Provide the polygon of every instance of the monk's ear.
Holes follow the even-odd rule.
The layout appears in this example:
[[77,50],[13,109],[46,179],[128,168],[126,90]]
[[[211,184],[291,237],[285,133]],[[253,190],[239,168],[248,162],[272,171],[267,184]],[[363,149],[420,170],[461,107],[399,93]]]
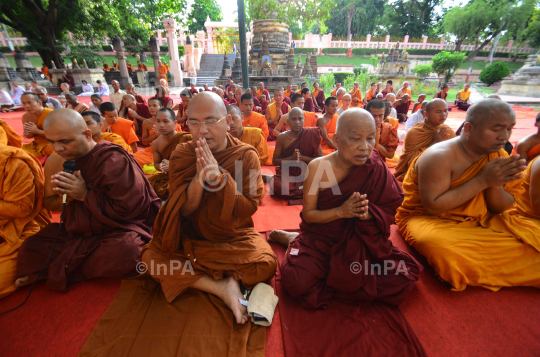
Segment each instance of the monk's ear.
[[229,127],[230,127],[232,120],[232,118],[230,114],[227,114],[226,120],[228,128]]
[[92,133],[90,129],[85,129],[84,131],[83,129],[83,134],[86,138],[88,140],[92,139]]
[[474,126],[469,122],[465,122],[463,129],[463,131],[467,137],[469,136],[471,131],[473,130]]
[[103,130],[104,124],[104,120],[106,119],[102,119],[98,124],[100,128],[100,130]]

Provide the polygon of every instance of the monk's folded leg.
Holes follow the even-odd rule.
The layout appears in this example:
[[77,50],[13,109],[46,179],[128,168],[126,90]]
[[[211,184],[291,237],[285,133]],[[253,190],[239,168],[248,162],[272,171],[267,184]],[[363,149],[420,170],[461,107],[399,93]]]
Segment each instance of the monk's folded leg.
[[410,218],[405,226],[400,227],[400,231],[407,242],[427,258],[428,262],[440,277],[451,284],[454,290],[460,291],[465,289],[467,285],[480,286],[494,291],[506,286],[531,286],[540,287],[540,253],[532,247],[505,233],[498,233],[490,229],[484,228],[473,222],[458,222],[449,220],[426,217]]
[[270,182],[270,186],[272,190],[272,196],[280,198],[292,200],[297,199],[301,199],[303,196],[303,182],[296,182],[294,177],[288,177],[288,180],[284,180],[283,176],[274,175]]
[[268,245],[264,252],[261,252],[260,259],[257,261],[250,264],[246,267],[238,269],[234,271],[230,271],[225,275],[234,276],[236,280],[239,280],[246,289],[251,290],[256,285],[261,282],[268,282],[275,274],[277,267],[277,260],[272,251],[269,245]]

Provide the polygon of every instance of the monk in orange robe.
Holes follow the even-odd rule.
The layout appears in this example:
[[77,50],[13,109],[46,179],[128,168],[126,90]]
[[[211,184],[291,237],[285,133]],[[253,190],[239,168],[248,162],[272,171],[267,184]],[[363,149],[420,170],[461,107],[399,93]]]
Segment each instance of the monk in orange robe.
[[148,70],[146,64],[142,62],[138,61],[137,60],[138,70],[138,71],[145,72],[149,71]]
[[248,93],[244,93],[241,98],[242,106],[241,110],[242,110],[243,121],[242,125],[245,127],[255,127],[261,129],[266,139],[267,139],[269,135],[269,131],[268,124],[266,118],[262,115],[253,111],[253,96]]
[[352,103],[351,106],[354,107],[364,108],[362,101],[362,93],[360,88],[359,87],[359,82],[355,82],[353,89],[348,93],[350,94],[352,99]]
[[119,71],[119,68],[117,63],[113,60],[112,63],[112,71]]
[[282,117],[287,114],[290,110],[290,106],[283,101],[284,97],[284,93],[279,89],[274,92],[274,102],[268,105],[265,112],[265,117],[267,121],[269,132],[268,141],[274,141],[278,138],[273,132]]
[[13,147],[22,148],[23,137],[14,131],[12,127],[7,124],[4,120],[0,119],[0,145],[8,145]]
[[[434,145],[413,161],[403,183],[405,198],[396,215],[399,230],[405,240],[421,254],[425,256],[438,275],[450,284],[455,291],[464,290],[468,285],[481,287],[494,291],[506,286],[529,286],[540,287],[540,270],[538,266],[540,259],[538,225],[534,218],[531,225],[519,226],[521,221],[506,220],[507,216],[513,215],[515,202],[520,207],[519,195],[523,193],[523,176],[522,171],[526,169],[525,160],[516,155],[509,157],[504,148],[516,122],[514,111],[508,104],[496,99],[484,99],[469,108],[461,136]],[[506,230],[502,223],[510,224],[511,231]]]
[[137,143],[139,140],[137,136],[135,131],[134,122],[123,118],[119,118],[117,110],[113,103],[109,102],[106,102],[101,104],[100,108],[101,114],[105,119],[103,126],[103,132],[111,132],[117,134],[122,137],[127,144],[131,147],[133,153],[136,153],[138,150]]
[[318,112],[322,112],[324,107],[326,98],[325,99],[324,91],[320,88],[318,83],[316,81],[313,85],[314,89],[311,93],[312,98],[315,105],[315,111]]
[[71,109],[77,111],[78,113],[82,113],[88,111],[89,109],[88,105],[84,103],[80,103],[79,104],[77,95],[73,92],[69,91],[65,93],[65,95],[66,101],[68,105],[67,106],[68,109]]
[[425,150],[431,146],[438,143],[455,137],[455,133],[448,125],[444,124],[447,118],[448,112],[446,101],[439,99],[434,99],[427,104],[424,122],[416,125],[407,132],[404,142],[404,147],[395,170],[394,175],[398,181],[403,181],[412,162]]
[[133,68],[131,63],[127,62],[127,67],[128,73],[130,76],[133,72]]
[[49,72],[49,68],[44,64],[43,64],[42,69],[42,73],[50,82],[51,80],[51,78]]
[[167,87],[169,86],[168,83],[167,75],[168,73],[168,67],[166,64],[162,64],[161,60],[158,60],[158,69],[157,67],[158,78],[161,84],[161,80],[164,80]]
[[402,88],[399,89],[396,95],[396,99],[400,99],[406,94],[408,94],[410,99],[411,97],[412,99],[412,93],[410,88],[409,87],[409,83],[410,82],[406,81],[402,83]]
[[335,88],[331,93],[331,96],[336,97],[337,91],[340,90],[338,89],[342,87],[341,83],[336,83]]
[[380,155],[382,159],[386,162],[387,159],[393,159],[397,148],[399,144],[399,140],[397,130],[390,124],[384,122],[384,116],[386,109],[385,103],[382,100],[374,99],[367,104],[366,109],[373,117],[375,121],[377,130],[377,137],[375,149]]
[[43,130],[43,124],[47,115],[53,110],[48,108],[44,108],[38,95],[27,92],[21,96],[21,101],[26,111],[26,113],[22,116],[22,120],[24,131],[23,135],[27,138],[33,138],[34,140],[29,143],[23,144],[22,148],[37,157],[47,156],[53,154],[54,150],[45,137],[45,134]]
[[422,104],[425,100],[427,96],[425,95],[427,94],[420,94],[418,97],[418,101],[414,103],[412,111],[412,113],[414,113],[421,109],[421,106]]
[[364,98],[364,105],[367,105],[367,103],[374,99],[376,99],[377,91],[377,84],[375,83],[371,83],[371,87],[366,94],[366,95]]
[[108,64],[104,61],[103,62],[103,70],[106,72],[112,71],[111,70]]
[[244,143],[251,145],[256,149],[259,155],[260,166],[268,165],[269,157],[269,152],[267,142],[261,129],[252,127],[244,127],[242,124],[242,113],[238,107],[234,105],[230,105],[226,107],[228,115],[231,115],[230,135]]
[[321,145],[321,131],[319,127],[313,128],[304,128],[303,110],[299,108],[293,108],[288,116],[288,122],[289,130],[279,135],[276,142],[275,152],[273,158],[273,165],[276,166],[276,175],[270,177],[266,176],[266,180],[270,179],[271,194],[277,197],[290,200],[297,200],[303,198],[303,185],[307,166],[313,159],[323,156]]
[[317,125],[321,130],[322,135],[321,144],[323,155],[327,155],[337,150],[337,145],[333,142],[332,138],[336,130],[338,115],[336,114],[338,103],[337,99],[333,97],[328,97],[325,102],[325,114],[319,118],[318,117]]
[[91,130],[92,134],[92,139],[97,143],[103,140],[111,142],[120,146],[128,152],[132,154],[132,148],[125,141],[120,135],[110,132],[103,132],[103,128],[104,124],[103,117],[96,113],[92,111],[86,111],[81,114],[86,123],[87,127]]
[[536,158],[536,157],[540,155],[540,113],[536,117],[534,126],[538,128],[537,132],[529,135],[523,138],[517,143],[516,148],[516,153],[529,162]]

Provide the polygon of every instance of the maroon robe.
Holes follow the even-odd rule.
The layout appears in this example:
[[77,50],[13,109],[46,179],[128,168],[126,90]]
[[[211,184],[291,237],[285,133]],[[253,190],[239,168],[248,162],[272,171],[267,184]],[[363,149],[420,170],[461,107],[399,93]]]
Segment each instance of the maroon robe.
[[413,102],[410,100],[405,103],[400,104],[395,107],[397,114],[399,123],[400,122],[405,122],[408,118],[408,112],[410,105]]
[[[147,119],[152,118],[152,116],[146,103],[136,103],[137,108],[136,110],[137,114]],[[136,118],[134,118],[130,115],[128,110],[126,110],[124,115],[124,119],[125,118],[132,121],[136,120],[138,124],[138,131],[137,129],[136,134],[140,139],[142,136],[142,128],[143,120]]]
[[[465,101],[464,101],[458,98],[455,102],[455,105],[457,105],[457,109],[458,109],[462,110],[467,111],[471,105],[471,104],[466,102],[469,100]],[[450,108],[449,109],[450,111]]]
[[303,111],[315,112],[315,106],[311,97],[310,97],[306,100],[305,101]]
[[291,103],[291,101],[290,97],[284,96],[284,98],[283,102],[287,104],[288,105],[292,104]]
[[195,95],[199,93],[197,89],[191,89],[189,90],[192,95]]
[[316,98],[317,105],[320,109],[320,110],[324,112],[325,103],[326,97],[325,99],[324,91],[321,89],[319,89],[319,92]]
[[156,97],[156,98],[161,100],[163,105],[163,107],[167,107],[167,105],[169,102],[170,100],[174,105],[174,102],[172,98],[168,96],[167,96],[160,98],[161,97]]
[[[279,166],[276,169],[276,174],[272,179],[270,183],[271,191],[273,196],[285,199],[294,200],[303,198],[303,185],[304,177],[299,177],[302,173],[301,168],[297,166],[287,167],[290,179],[282,176],[283,167]],[[322,136],[320,127],[309,127],[304,129],[300,136],[287,147],[282,150],[280,158],[291,157],[297,148],[302,155],[317,158]]]
[[[72,200],[65,209],[65,224],[61,227],[58,240],[50,261],[44,273],[48,273],[47,285],[54,290],[64,291],[67,285],[83,280],[100,277],[121,278],[137,275],[136,266],[140,259],[142,247],[152,238],[153,224],[160,207],[160,200],[150,185],[144,173],[132,155],[117,145],[104,140],[96,144],[87,155],[76,161],[76,171],[80,170],[88,190],[85,202]],[[35,235],[27,238],[19,249],[17,260],[18,276],[20,277],[38,272],[45,263],[48,257],[59,228],[59,223],[51,223]]]
[[390,93],[394,93],[394,91],[393,87],[390,88],[390,92],[386,87],[380,92],[383,94],[383,100],[386,99],[387,94]]
[[262,105],[261,106],[261,101],[257,98],[255,97],[257,96],[253,96],[254,104],[254,106],[261,107]]
[[[369,211],[373,216],[373,220],[363,221],[357,218],[341,219],[322,224],[308,223],[302,218],[300,235],[290,244],[281,268],[283,288],[293,297],[297,298],[304,308],[326,308],[331,301],[335,300],[350,303],[368,302],[376,299],[396,306],[407,296],[414,286],[423,268],[414,258],[393,245],[389,238],[391,224],[395,223],[395,215],[404,198],[403,191],[377,152],[373,151],[371,158],[363,165],[355,168],[337,185],[341,194],[334,194],[332,187],[319,192],[317,206],[319,210],[326,210],[341,206],[354,192],[366,193],[369,201]],[[378,263],[382,268],[372,268]],[[383,274],[386,263],[387,273]]]

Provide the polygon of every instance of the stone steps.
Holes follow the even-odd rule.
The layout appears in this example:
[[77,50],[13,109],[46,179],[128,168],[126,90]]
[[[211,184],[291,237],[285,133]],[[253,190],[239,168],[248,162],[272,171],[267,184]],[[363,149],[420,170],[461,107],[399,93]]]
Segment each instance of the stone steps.
[[[197,73],[197,77],[207,77],[218,78],[221,74],[222,69],[224,60],[224,54],[203,54],[201,58],[200,69]],[[234,60],[236,56],[232,54],[228,54],[227,57],[230,66],[232,67]],[[196,82],[199,83],[199,81]]]

